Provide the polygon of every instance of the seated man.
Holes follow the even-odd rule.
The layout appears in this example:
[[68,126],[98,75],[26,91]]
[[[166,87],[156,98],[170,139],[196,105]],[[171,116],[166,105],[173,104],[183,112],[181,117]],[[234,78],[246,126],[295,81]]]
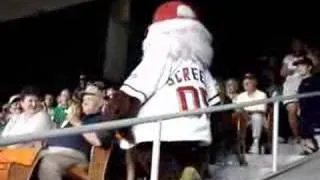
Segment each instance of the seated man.
[[[258,153],[259,151],[259,140],[261,135],[262,129],[265,119],[265,114],[267,110],[267,105],[265,104],[259,104],[261,105],[257,105],[246,107],[244,109],[248,114],[250,117],[250,121],[252,125],[252,131],[253,143],[250,149],[251,154],[252,153]],[[263,92],[257,89],[257,81],[254,75],[250,73],[246,74],[243,81],[243,85],[245,90],[246,91],[240,94],[239,94],[237,98],[235,103],[241,103],[258,100],[266,99],[267,97],[266,93]]]
[[[79,164],[88,164],[88,159],[90,152],[92,146],[110,146],[112,138],[112,133],[105,131],[97,132],[81,134],[52,138],[48,140],[48,147],[43,153],[43,157],[40,163],[39,168],[38,174],[39,180],[62,180],[63,176],[68,168],[71,166]],[[100,111],[103,104],[103,98],[102,91],[95,86],[89,85],[86,89],[83,94],[82,110],[83,110],[84,117],[80,120],[80,116],[81,112],[79,106],[76,106],[69,111],[66,121],[62,123],[62,128],[72,127],[76,127],[87,124],[91,124],[101,122],[102,120]]]

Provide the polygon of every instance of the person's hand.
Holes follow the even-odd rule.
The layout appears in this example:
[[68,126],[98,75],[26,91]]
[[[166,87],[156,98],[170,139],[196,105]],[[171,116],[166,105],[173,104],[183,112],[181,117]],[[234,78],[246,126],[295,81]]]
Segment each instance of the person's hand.
[[69,107],[67,111],[67,115],[66,119],[72,124],[77,124],[77,125],[82,122],[80,121],[81,113],[81,105],[78,103],[73,102]]

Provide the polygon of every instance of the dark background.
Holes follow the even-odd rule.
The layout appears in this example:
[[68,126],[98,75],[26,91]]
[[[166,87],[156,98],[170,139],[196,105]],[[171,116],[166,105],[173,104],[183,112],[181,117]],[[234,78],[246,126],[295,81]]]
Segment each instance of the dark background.
[[[108,0],[97,0],[53,12],[43,12],[27,18],[0,23],[0,99],[5,100],[13,93],[17,92],[23,85],[34,84],[42,87],[44,91],[52,91],[56,92],[63,87],[75,86],[79,73],[83,72],[88,74],[92,77],[101,77],[105,51],[106,32],[108,21]],[[213,34],[215,39],[214,45],[216,54],[212,69],[214,75],[223,77],[238,76],[247,70],[256,71],[256,57],[265,54],[274,54],[280,57],[283,55],[289,39],[293,36],[301,36],[313,40],[318,39],[317,11],[305,8],[300,4],[282,4],[265,0],[255,3],[239,1],[235,2],[226,0],[192,0],[186,1],[193,5],[197,10],[201,20]],[[156,0],[133,0],[132,9],[132,20],[130,25],[129,52],[127,73],[136,66],[139,60],[141,44],[147,26],[151,20],[152,13],[157,5],[164,1]]]

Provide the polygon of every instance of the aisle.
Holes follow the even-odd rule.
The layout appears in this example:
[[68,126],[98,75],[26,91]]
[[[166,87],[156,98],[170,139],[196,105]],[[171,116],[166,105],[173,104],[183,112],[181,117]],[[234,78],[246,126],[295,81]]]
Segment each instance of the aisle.
[[320,178],[320,155],[319,152],[316,156],[306,163],[302,165],[284,173],[274,178],[271,179],[274,180],[319,180]]
[[[271,172],[272,164],[272,155],[247,155],[247,159],[249,164],[247,167],[240,167],[236,165],[230,166],[224,166],[210,165],[210,174],[213,174],[212,179],[217,180],[261,180],[262,177]],[[279,155],[278,164],[279,168],[283,167],[300,159],[305,156],[298,155],[302,150],[297,146],[286,144],[279,144]],[[231,157],[230,160],[233,161],[236,157]]]

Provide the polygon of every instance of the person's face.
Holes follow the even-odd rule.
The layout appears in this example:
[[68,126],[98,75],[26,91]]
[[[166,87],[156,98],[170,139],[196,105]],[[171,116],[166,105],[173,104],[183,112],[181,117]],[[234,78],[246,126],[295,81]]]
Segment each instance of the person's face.
[[67,90],[63,90],[60,95],[59,102],[60,100],[60,104],[65,105],[67,105],[69,100],[70,100],[70,92]]
[[256,90],[256,80],[252,79],[245,79],[243,82],[243,86],[246,91],[248,92],[252,92]]
[[239,86],[237,82],[233,80],[230,80],[226,82],[226,92],[229,94],[237,93],[238,89],[239,91]]
[[26,112],[32,114],[36,113],[38,109],[39,105],[39,100],[37,96],[32,95],[28,95],[24,97],[21,101],[21,106],[24,112]]
[[54,99],[52,95],[46,95],[45,98],[45,104],[47,107],[51,107],[53,105],[54,101]]
[[20,101],[15,101],[17,102],[13,102],[10,106],[10,109],[9,110],[11,114],[20,114],[21,112],[21,108]]
[[299,52],[303,51],[304,47],[303,43],[299,40],[293,40],[292,43],[291,47],[294,52]]
[[92,95],[84,95],[82,101],[82,105],[83,113],[88,115],[89,114],[93,114],[99,112],[101,107],[102,107],[102,100],[96,96]]
[[305,76],[309,74],[310,74],[312,67],[309,65],[304,64],[301,64],[297,65],[297,71],[300,75]]
[[86,82],[85,78],[80,77],[79,82],[80,89],[81,88],[85,88],[86,84]]

